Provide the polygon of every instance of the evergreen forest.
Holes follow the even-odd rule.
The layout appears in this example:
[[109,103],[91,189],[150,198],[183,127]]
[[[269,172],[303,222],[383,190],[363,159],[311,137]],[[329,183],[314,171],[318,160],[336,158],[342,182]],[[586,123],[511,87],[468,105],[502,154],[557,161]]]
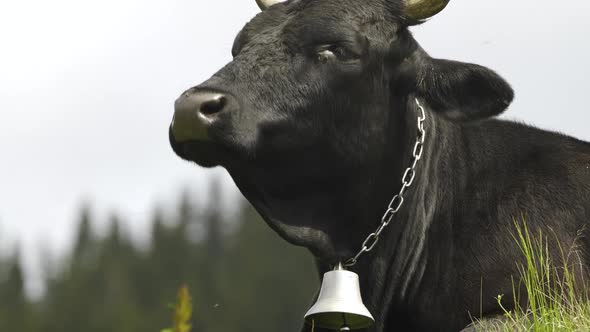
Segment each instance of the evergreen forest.
[[[312,257],[306,250],[288,244],[270,229],[247,202],[241,200],[235,212],[228,213],[218,204],[198,205],[198,200],[188,194],[182,194],[173,209],[174,213],[164,213],[162,209],[155,208],[151,220],[151,232],[148,244],[138,245],[126,229],[124,220],[117,216],[111,217],[106,233],[97,235],[91,205],[85,205],[79,210],[75,238],[69,252],[58,259],[50,259],[47,253],[42,254],[45,288],[41,297],[33,299],[26,293],[24,285],[26,277],[17,251],[0,253],[0,332],[158,332],[172,324],[172,306],[179,288],[186,284],[191,294],[193,309],[191,332],[255,332],[299,331],[303,315],[310,304],[318,287],[318,277]],[[219,186],[211,186],[212,202],[219,202]]]

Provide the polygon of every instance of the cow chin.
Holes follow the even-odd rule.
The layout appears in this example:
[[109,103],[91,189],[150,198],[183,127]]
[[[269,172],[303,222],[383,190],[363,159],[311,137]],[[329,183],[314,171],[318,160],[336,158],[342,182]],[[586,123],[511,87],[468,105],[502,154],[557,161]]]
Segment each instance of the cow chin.
[[194,141],[178,142],[174,137],[171,130],[169,132],[169,139],[171,147],[176,154],[183,159],[194,162],[198,165],[204,167],[209,168],[222,165],[224,161],[228,159],[228,154],[227,149],[217,143],[210,141]]

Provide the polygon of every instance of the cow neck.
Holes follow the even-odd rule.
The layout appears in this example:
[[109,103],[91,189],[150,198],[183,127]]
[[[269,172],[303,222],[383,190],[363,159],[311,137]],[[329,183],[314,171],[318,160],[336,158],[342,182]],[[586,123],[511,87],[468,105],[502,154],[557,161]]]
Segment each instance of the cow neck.
[[[378,332],[380,325],[385,324],[389,308],[397,303],[405,301],[416,293],[424,274],[428,257],[426,246],[427,232],[435,211],[434,198],[435,192],[429,189],[435,185],[435,160],[439,158],[441,151],[435,148],[435,142],[440,139],[438,123],[425,104],[426,118],[424,125],[427,130],[422,157],[417,167],[414,182],[406,194],[403,206],[395,216],[387,230],[382,233],[381,240],[372,253],[360,259],[353,269],[359,273],[364,300],[376,319]],[[411,97],[407,102],[408,116],[404,121],[407,128],[402,160],[402,164],[396,167],[403,171],[410,162],[415,143],[415,134],[418,125],[416,121],[419,112]]]
[[399,192],[393,196],[386,208],[379,225],[374,232],[370,233],[364,241],[356,255],[344,262],[344,267],[350,267],[354,266],[362,255],[370,253],[374,249],[385,231],[394,218],[400,211],[403,206],[406,196],[416,177],[419,162],[423,155],[424,147],[426,136],[426,129],[424,125],[426,118],[425,110],[416,97],[415,101],[418,112],[416,119],[416,138],[411,150],[411,158],[401,178],[401,187]]

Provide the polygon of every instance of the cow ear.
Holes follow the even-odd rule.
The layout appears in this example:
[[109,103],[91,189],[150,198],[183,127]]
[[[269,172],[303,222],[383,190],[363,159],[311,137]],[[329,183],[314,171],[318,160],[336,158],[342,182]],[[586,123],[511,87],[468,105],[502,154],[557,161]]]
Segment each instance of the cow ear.
[[417,94],[426,100],[432,110],[450,119],[458,121],[469,121],[483,119],[497,115],[505,111],[514,98],[514,92],[508,83],[494,71],[478,65],[438,59],[426,58],[419,67],[416,84]]

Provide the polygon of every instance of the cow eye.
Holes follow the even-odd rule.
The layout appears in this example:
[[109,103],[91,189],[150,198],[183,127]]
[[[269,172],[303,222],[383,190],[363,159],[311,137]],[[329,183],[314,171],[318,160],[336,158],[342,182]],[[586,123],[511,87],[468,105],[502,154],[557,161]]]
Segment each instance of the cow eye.
[[353,58],[350,53],[344,47],[338,46],[327,46],[318,51],[317,58],[320,63],[325,63],[331,60],[347,61]]

